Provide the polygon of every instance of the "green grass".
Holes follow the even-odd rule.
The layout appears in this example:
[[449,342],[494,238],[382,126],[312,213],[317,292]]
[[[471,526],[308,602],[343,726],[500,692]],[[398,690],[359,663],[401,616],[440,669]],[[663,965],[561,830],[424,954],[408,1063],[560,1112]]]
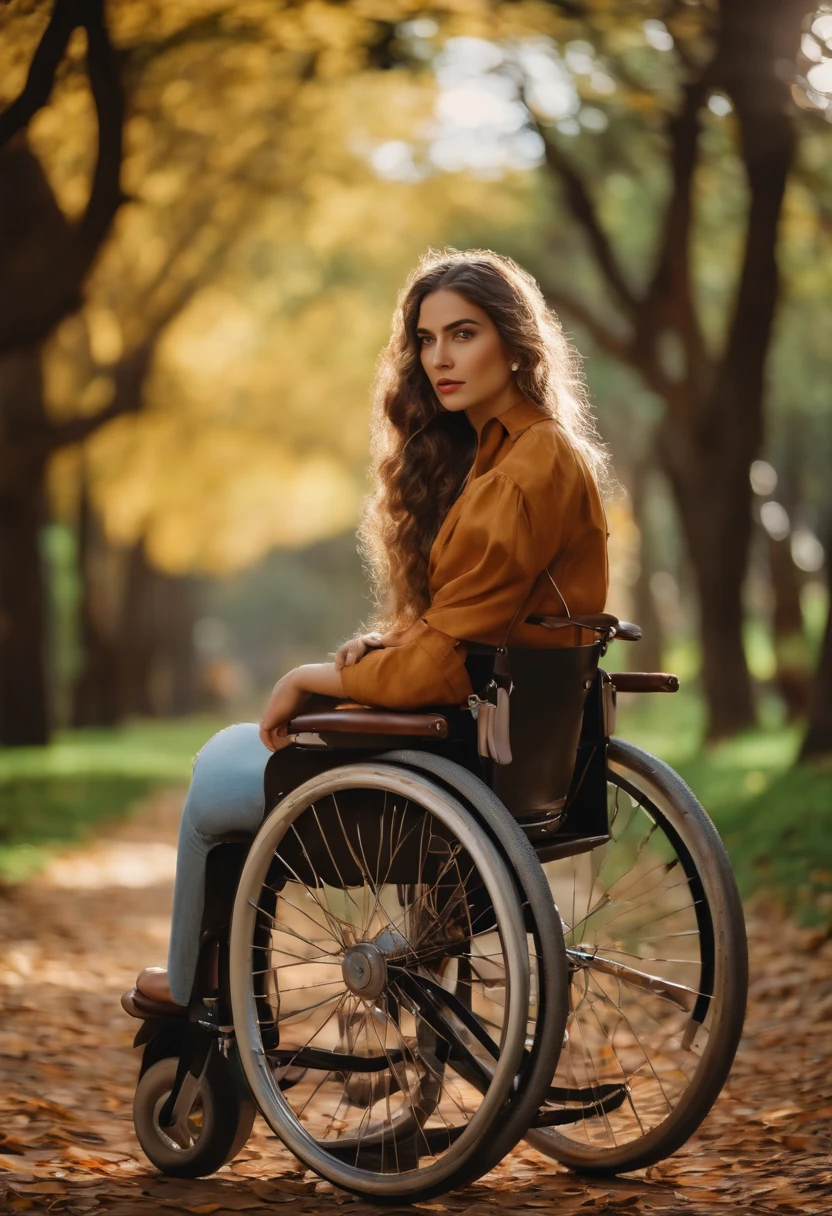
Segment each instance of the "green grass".
[[[689,685],[678,694],[620,698],[616,732],[664,759],[680,772],[706,807],[725,839],[744,895],[763,889],[774,892],[808,921],[832,921],[832,765],[792,768],[802,732],[780,724],[774,702],[761,705],[761,728],[710,748],[702,747],[703,706]],[[223,723],[207,718],[182,721],[141,722],[116,731],[86,731],[61,733],[48,749],[0,749],[0,882],[20,881],[39,868],[57,848],[89,838],[99,823],[123,816],[156,787],[188,782],[193,754]]]
[[620,698],[616,732],[668,761],[686,780],[711,816],[726,843],[743,897],[761,891],[770,892],[797,913],[803,923],[832,923],[832,758],[828,763],[794,766],[803,730],[778,724],[778,711],[772,703],[761,704],[761,728],[709,747],[700,745],[704,709],[697,698],[683,691],[672,696]]
[[222,724],[210,719],[193,719],[181,721],[141,722],[113,731],[97,730],[62,732],[48,748],[20,748],[0,750],[0,882],[18,882],[42,867],[57,848],[89,838],[99,823],[122,817],[154,789],[167,785],[188,783],[192,759],[199,748]]

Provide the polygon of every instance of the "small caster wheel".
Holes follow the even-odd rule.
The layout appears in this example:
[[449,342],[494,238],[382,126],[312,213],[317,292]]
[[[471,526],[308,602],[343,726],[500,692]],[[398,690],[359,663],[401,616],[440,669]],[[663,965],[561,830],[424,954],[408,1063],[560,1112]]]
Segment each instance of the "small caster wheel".
[[211,1175],[236,1156],[248,1140],[256,1113],[256,1107],[248,1092],[235,1056],[226,1058],[214,1051],[188,1115],[174,1127],[162,1129],[158,1117],[174,1084],[178,1060],[174,1057],[161,1058],[142,1073],[135,1095],[133,1113],[136,1135],[145,1154],[162,1173],[178,1177],[193,1178]]

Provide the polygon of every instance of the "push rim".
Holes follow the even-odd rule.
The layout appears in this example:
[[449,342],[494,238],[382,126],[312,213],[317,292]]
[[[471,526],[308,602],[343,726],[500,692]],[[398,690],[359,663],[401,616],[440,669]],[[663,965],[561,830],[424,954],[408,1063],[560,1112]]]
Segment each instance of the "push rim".
[[[524,1049],[529,1000],[529,962],[523,915],[512,878],[497,850],[464,806],[421,774],[373,762],[330,770],[292,791],[267,818],[251,849],[239,885],[231,930],[231,997],[241,1057],[254,1097],[271,1127],[302,1160],[339,1186],[380,1196],[403,1196],[445,1185],[470,1162],[511,1091]],[[375,808],[360,812],[357,828],[346,825],[336,796],[348,790],[375,791]],[[418,844],[415,867],[404,878],[430,874],[428,882],[404,882],[396,860]],[[355,1055],[373,1056],[372,1070],[355,1071]],[[368,842],[375,823],[378,863]],[[452,1125],[443,1106],[456,1111]],[[255,967],[268,951],[268,966]],[[410,1151],[397,1151],[410,1136]],[[293,987],[317,999],[299,998]],[[268,1034],[277,1025],[280,1041]]]
[[[664,765],[630,745],[612,741],[609,755],[610,842],[586,854],[543,865],[563,920],[571,983],[567,1036],[553,1084],[568,1092],[594,1090],[601,1100],[568,1102],[560,1113],[575,1121],[531,1131],[527,1138],[537,1148],[573,1168],[611,1172],[647,1165],[679,1147],[702,1121],[724,1082],[740,1035],[744,1010],[746,953],[741,909],[724,849],[712,824],[685,785]],[[679,787],[675,790],[662,780],[662,772]]]

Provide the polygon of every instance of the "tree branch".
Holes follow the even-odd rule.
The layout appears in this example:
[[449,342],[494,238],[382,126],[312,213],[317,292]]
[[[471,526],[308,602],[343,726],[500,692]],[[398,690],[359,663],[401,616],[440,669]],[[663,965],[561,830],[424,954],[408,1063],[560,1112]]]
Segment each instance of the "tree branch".
[[50,97],[56,71],[73,29],[84,27],[88,40],[87,65],[98,125],[98,153],[88,203],[80,222],[74,225],[58,257],[40,282],[8,283],[0,301],[0,354],[40,344],[60,321],[79,307],[82,284],[109,230],[114,217],[124,198],[121,189],[123,102],[117,66],[106,25],[103,0],[56,0],[51,20],[36,51],[25,88],[18,99],[0,117],[0,144],[13,136]]
[[84,21],[88,42],[88,66],[90,86],[95,105],[99,130],[98,153],[88,205],[79,226],[79,252],[83,261],[83,274],[97,252],[124,197],[120,185],[122,154],[123,101],[116,60],[105,23],[103,0],[87,0],[90,13]]
[[645,359],[649,356],[655,361],[655,339],[661,329],[673,329],[684,347],[686,365],[685,378],[695,391],[705,391],[704,376],[708,374],[710,365],[697,309],[690,265],[690,243],[693,220],[692,186],[697,163],[700,128],[699,111],[710,88],[710,73],[707,67],[704,73],[685,87],[683,103],[679,112],[668,120],[666,132],[670,147],[670,164],[672,184],[657,245],[654,269],[646,292],[639,324],[638,342]]
[[53,425],[45,439],[46,452],[51,454],[60,449],[83,441],[114,419],[139,412],[143,404],[143,390],[164,325],[159,323],[144,341],[123,357],[112,368],[100,370],[110,374],[114,381],[114,394],[109,406],[93,415],[78,417]]
[[632,368],[641,375],[648,387],[668,403],[675,403],[683,395],[683,387],[668,377],[656,359],[646,358],[634,335],[628,339],[609,329],[583,302],[558,289],[549,290],[542,282],[541,287],[548,302],[558,311],[570,316],[587,331],[601,349]]
[[56,74],[72,32],[81,21],[76,0],[56,0],[49,22],[33,57],[25,85],[21,93],[0,116],[0,148],[25,127],[37,111],[47,104],[53,88]]
[[[113,399],[105,409],[94,415],[75,418],[51,427],[46,440],[47,450],[51,453],[70,445],[82,442],[114,419],[141,412],[144,402],[144,389],[158,344],[166,328],[184,309],[199,289],[210,280],[227,253],[229,245],[218,243],[199,269],[186,280],[182,281],[172,296],[164,306],[158,309],[150,329],[142,341],[112,366],[98,366],[91,375],[110,375],[114,381]],[[187,247],[188,242],[182,242],[180,253]],[[145,307],[150,308],[150,300],[145,300]]]
[[571,213],[586,235],[598,266],[605,280],[627,315],[634,316],[640,304],[627,283],[609,238],[602,226],[589,191],[576,168],[558,147],[535,116],[522,89],[521,95],[532,122],[544,142],[546,164],[561,183]]
[[[780,292],[778,240],[784,195],[795,153],[796,141],[788,82],[777,77],[776,64],[781,45],[798,47],[801,34],[801,20],[806,4],[776,5],[773,1],[766,38],[757,38],[749,48],[750,66],[743,75],[737,72],[731,51],[748,41],[748,16],[736,7],[725,15],[723,43],[717,68],[720,81],[734,104],[739,132],[739,144],[750,195],[742,265],[722,359],[723,392],[731,399],[737,427],[748,427],[743,404],[761,401],[764,389],[765,353],[768,349]],[[759,79],[771,79],[772,83],[761,94]],[[757,433],[762,434],[762,415],[755,417]],[[711,406],[716,413],[723,403],[716,399]]]
[[583,302],[559,289],[551,288],[541,281],[540,285],[548,303],[557,311],[570,316],[589,333],[599,347],[616,358],[628,363],[631,358],[631,340],[626,339],[607,327]]

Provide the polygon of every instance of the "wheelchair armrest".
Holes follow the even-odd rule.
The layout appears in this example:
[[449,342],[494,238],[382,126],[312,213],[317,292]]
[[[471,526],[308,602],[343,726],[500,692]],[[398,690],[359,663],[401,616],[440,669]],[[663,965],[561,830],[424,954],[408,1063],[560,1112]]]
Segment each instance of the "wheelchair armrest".
[[679,678],[675,674],[652,672],[648,673],[638,672],[626,672],[622,673],[608,673],[608,678],[618,692],[660,692],[671,693],[679,690]]
[[626,641],[639,641],[642,637],[641,627],[636,624],[624,621],[608,613],[597,613],[571,616],[557,616],[538,614],[531,614],[525,618],[527,623],[536,624],[551,630],[563,628],[572,625],[592,630],[600,634],[608,634],[619,640]]
[[287,728],[287,734],[318,733],[338,733],[442,738],[448,738],[448,721],[442,714],[427,712],[398,712],[347,704],[340,707],[322,711],[299,714],[290,721]]

